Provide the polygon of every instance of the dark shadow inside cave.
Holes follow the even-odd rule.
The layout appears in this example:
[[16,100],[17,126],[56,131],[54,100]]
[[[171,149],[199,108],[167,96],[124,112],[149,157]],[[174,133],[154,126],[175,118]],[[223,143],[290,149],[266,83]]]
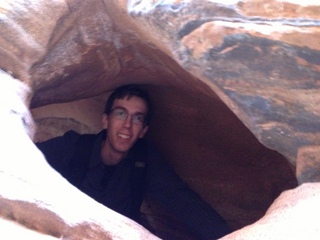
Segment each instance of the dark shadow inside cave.
[[[252,223],[261,218],[274,199],[283,191],[297,186],[293,168],[285,158],[278,153],[263,146],[226,105],[214,95],[210,96],[196,91],[187,91],[176,87],[152,85],[144,85],[152,97],[155,107],[155,112],[147,137],[157,144],[165,159],[187,183],[221,214],[234,230],[238,229]],[[61,104],[55,104],[33,109],[32,112],[38,126],[37,141],[44,140],[61,134],[70,129],[83,133],[90,132],[97,132],[99,128],[100,116],[105,100],[109,93],[92,98]],[[157,235],[164,239],[195,239],[183,225],[162,206],[153,200],[147,197],[142,207],[144,223],[153,229]]]

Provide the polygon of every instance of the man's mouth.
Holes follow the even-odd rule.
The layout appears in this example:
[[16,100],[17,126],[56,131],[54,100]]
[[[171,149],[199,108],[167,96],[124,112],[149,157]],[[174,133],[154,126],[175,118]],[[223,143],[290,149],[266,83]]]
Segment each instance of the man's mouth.
[[129,139],[130,137],[130,135],[122,134],[118,134],[119,137],[123,139]]

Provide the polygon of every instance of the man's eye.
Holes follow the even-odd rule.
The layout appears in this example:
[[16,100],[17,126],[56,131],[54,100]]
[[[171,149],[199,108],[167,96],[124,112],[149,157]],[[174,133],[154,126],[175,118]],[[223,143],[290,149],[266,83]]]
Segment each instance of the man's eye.
[[121,117],[122,116],[126,116],[126,112],[125,111],[121,109],[117,109],[117,111],[115,111],[115,113],[116,115]]
[[136,115],[135,117],[137,122],[142,123],[144,123],[145,119],[143,115]]
[[118,115],[125,115],[125,112],[121,110],[118,112]]

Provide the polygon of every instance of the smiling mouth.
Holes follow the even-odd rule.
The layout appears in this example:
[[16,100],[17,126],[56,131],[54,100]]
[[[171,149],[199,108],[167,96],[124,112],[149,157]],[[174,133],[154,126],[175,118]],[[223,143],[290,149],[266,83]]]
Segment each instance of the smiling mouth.
[[118,134],[119,137],[123,139],[128,139],[131,137],[129,135],[123,134]]

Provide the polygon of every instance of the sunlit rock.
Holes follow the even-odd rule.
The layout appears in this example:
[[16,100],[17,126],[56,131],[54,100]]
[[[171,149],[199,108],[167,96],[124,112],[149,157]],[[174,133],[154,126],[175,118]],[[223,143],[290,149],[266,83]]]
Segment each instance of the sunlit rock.
[[[72,186],[49,166],[41,152],[35,146],[27,133],[32,129],[32,122],[29,118],[30,114],[26,106],[25,96],[28,96],[29,88],[19,81],[1,72],[0,77],[0,96],[1,106],[0,110],[1,122],[0,128],[2,149],[0,154],[0,186],[1,190],[0,197],[0,226],[4,228],[0,234],[1,239],[8,239],[8,228],[14,231],[9,237],[19,239],[55,239],[129,239],[149,239],[159,239],[135,222],[111,210],[96,202]],[[21,224],[15,227],[12,221]],[[31,233],[30,229],[42,234]]]
[[242,239],[251,240],[259,239],[263,240],[280,239],[306,239],[315,240],[320,238],[320,227],[318,223],[320,220],[318,212],[319,212],[320,190],[320,182],[316,183],[305,183],[295,189],[283,192],[270,207],[263,218],[253,224],[226,236],[221,239],[226,240],[238,240]]

